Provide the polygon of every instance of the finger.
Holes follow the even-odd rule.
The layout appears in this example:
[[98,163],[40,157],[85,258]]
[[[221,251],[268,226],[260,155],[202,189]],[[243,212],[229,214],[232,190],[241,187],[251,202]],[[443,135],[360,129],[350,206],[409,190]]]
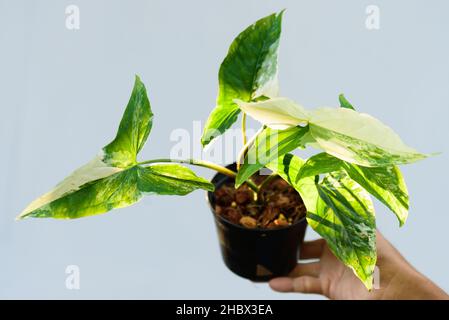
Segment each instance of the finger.
[[280,278],[275,278],[269,281],[269,286],[270,286],[272,290],[280,292],[294,292],[293,282],[293,278],[283,277],[278,277]]
[[323,293],[322,288],[321,282],[319,278],[308,276],[304,276],[297,278],[293,279],[293,287],[295,292],[306,293],[310,293],[321,294]]
[[311,276],[318,277],[320,272],[320,263],[318,262],[314,262],[312,263],[298,263],[297,265],[289,275],[289,277],[296,278],[296,277],[305,276]]
[[325,239],[319,239],[312,241],[303,243],[300,249],[300,259],[310,259],[319,258],[322,254],[325,243]]
[[309,293],[322,294],[322,288],[320,279],[315,277],[307,276],[302,276],[294,279],[286,277],[277,278],[273,279],[269,282],[270,287],[275,291],[282,292],[288,292]]

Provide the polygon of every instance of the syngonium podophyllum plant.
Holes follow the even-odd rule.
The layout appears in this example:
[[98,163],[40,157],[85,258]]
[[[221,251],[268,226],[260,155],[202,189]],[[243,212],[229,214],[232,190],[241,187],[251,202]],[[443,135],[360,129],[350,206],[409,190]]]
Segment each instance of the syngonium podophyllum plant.
[[[75,171],[51,191],[32,202],[19,217],[53,218],[70,219],[100,214],[116,208],[126,207],[138,201],[144,194],[185,195],[197,189],[214,190],[214,185],[181,164],[203,166],[234,177],[236,188],[245,183],[257,193],[258,187],[250,178],[262,168],[272,169],[272,177],[279,175],[299,192],[307,209],[306,217],[309,225],[326,240],[333,253],[358,276],[368,289],[372,288],[373,275],[376,259],[376,229],[374,209],[370,194],[382,202],[397,216],[400,225],[404,224],[408,216],[409,200],[406,185],[398,165],[415,162],[427,156],[405,145],[394,131],[370,115],[360,113],[340,94],[340,107],[307,110],[290,99],[278,96],[278,52],[283,12],[264,17],[243,31],[233,42],[219,70],[219,89],[216,106],[207,120],[201,142],[204,147],[232,126],[241,112],[244,146],[237,161],[237,173],[208,161],[188,159],[161,159],[138,161],[137,157],[149,135],[152,125],[153,115],[144,85],[138,77],[114,140],[103,148],[92,161]],[[263,123],[260,129],[250,140],[246,139],[246,114]],[[290,152],[310,146],[323,151],[305,160]]]

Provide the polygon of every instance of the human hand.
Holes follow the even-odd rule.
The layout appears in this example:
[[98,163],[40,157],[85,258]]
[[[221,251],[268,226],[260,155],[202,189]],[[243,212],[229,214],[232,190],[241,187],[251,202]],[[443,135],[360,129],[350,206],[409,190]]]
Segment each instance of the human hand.
[[269,284],[273,290],[281,292],[292,292],[320,294],[332,299],[449,299],[446,293],[412,267],[402,256],[381,234],[377,231],[377,244],[378,258],[377,263],[380,273],[380,284],[370,292],[354,274],[352,270],[347,267],[334,256],[323,239],[316,240],[311,242],[305,242],[301,248],[300,259],[320,259],[317,261],[298,264],[288,277],[283,277],[272,279]]

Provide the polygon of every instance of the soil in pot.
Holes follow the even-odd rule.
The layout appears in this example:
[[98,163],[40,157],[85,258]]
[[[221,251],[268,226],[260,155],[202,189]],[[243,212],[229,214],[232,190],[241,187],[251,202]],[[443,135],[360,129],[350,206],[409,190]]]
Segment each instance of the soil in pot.
[[[295,223],[305,216],[306,212],[305,206],[298,192],[284,180],[278,176],[265,184],[257,196],[245,183],[236,190],[233,181],[225,183],[218,187],[214,193],[215,201],[215,213],[230,222],[250,229],[254,228],[269,229],[284,227],[291,225]],[[253,176],[253,181],[258,185],[264,181],[268,176]]]

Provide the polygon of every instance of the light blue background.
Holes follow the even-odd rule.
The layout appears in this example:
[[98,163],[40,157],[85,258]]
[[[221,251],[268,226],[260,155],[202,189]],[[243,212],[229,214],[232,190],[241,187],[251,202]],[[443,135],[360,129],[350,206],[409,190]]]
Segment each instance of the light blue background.
[[[232,39],[246,26],[269,13],[286,8],[280,55],[281,92],[308,107],[337,106],[337,95],[342,91],[362,111],[372,114],[393,127],[407,143],[424,152],[442,151],[442,155],[403,168],[412,200],[409,221],[399,230],[394,215],[377,203],[378,227],[417,268],[449,292],[449,259],[447,253],[449,214],[447,209],[449,173],[447,169],[449,150],[449,48],[447,40],[449,3],[445,1],[244,1],[109,1],[56,0],[36,1],[0,0],[0,7],[0,178],[0,298],[205,298],[304,299],[318,296],[273,293],[263,284],[256,285],[233,275],[222,264],[212,218],[202,192],[198,191],[186,197],[148,197],[135,206],[100,216],[73,221],[35,220],[15,222],[14,218],[28,202],[49,189],[76,167],[91,159],[101,147],[112,139],[132,87],[134,73],[139,74],[147,85],[155,116],[154,128],[140,159],[168,156],[173,143],[168,139],[174,128],[192,129],[192,120],[205,120],[216,100],[218,67]],[[65,6],[77,4],[81,11],[81,30],[68,31],[65,26]],[[81,290],[65,289],[65,267],[73,263],[81,268]],[[365,28],[365,7],[373,3],[380,7],[380,30],[370,31]],[[212,177],[211,171],[197,170],[201,175]],[[307,238],[317,237],[310,231]]]

